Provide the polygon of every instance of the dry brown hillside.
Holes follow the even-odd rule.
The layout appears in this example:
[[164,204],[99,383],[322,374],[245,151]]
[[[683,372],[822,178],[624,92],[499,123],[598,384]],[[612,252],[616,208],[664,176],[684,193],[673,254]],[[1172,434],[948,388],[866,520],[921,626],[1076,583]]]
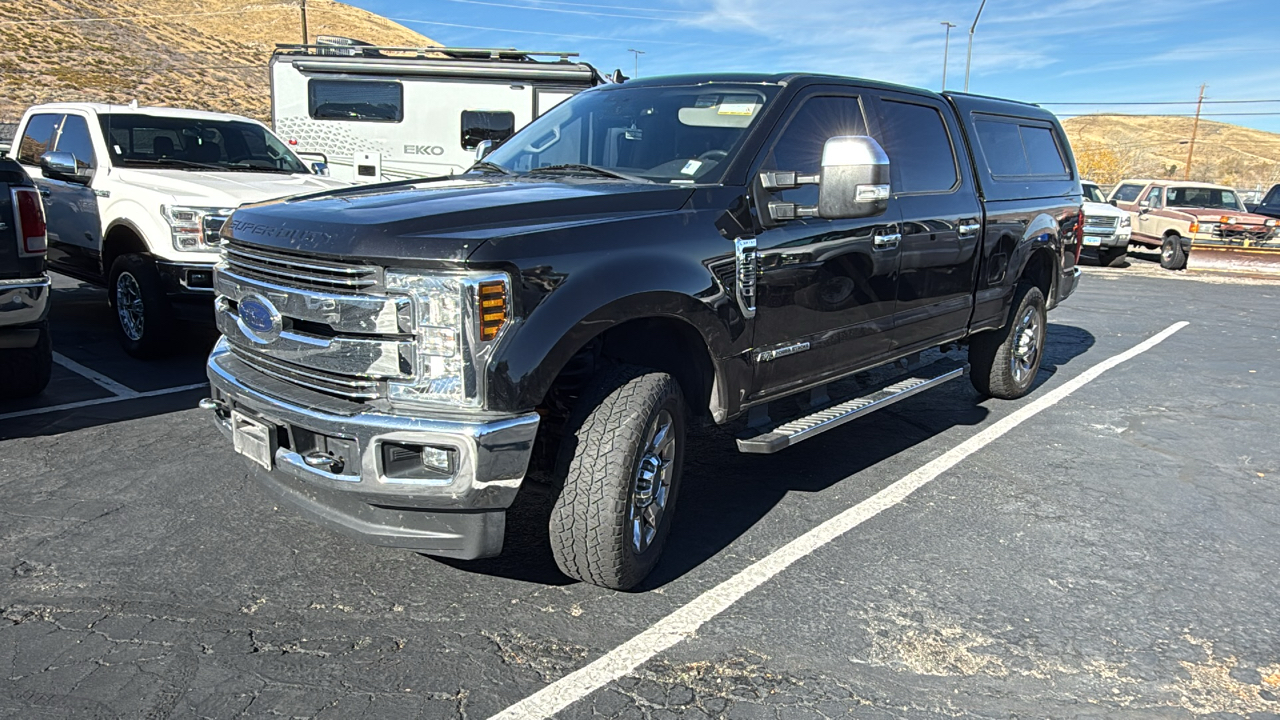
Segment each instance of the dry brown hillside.
[[[52,101],[95,101],[126,102],[227,111],[268,120],[270,108],[267,62],[276,43],[299,43],[302,35],[299,0],[0,0],[0,121],[18,119],[27,105]],[[319,34],[342,35],[384,45],[419,47],[438,45],[434,41],[373,13],[329,0],[308,0],[308,24],[312,41]]]
[[[1090,115],[1066,119],[1063,123],[1073,147],[1082,174],[1107,186],[1126,177],[1183,178],[1193,123],[1192,118],[1151,116]],[[1270,186],[1280,181],[1280,135],[1224,123],[1201,119],[1191,165],[1193,179],[1220,183],[1244,189]]]

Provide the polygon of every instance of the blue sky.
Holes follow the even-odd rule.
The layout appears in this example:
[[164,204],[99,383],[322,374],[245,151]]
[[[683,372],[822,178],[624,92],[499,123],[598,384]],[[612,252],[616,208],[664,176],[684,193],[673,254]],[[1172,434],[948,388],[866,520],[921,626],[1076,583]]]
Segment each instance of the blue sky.
[[[788,0],[345,0],[351,4],[385,15],[446,45],[575,51],[601,70],[633,72],[633,48],[646,52],[639,59],[641,76],[704,71],[814,71],[859,76],[936,89],[942,82],[944,21],[952,22],[947,88],[963,88],[967,31],[981,0]],[[974,39],[970,91],[1042,103],[1113,103],[1190,101],[1181,105],[1050,105],[1061,115],[1097,111],[1140,113],[1192,113],[1200,84],[1208,83],[1208,100],[1280,100],[1280,0],[1163,0],[1153,3],[1127,3],[1114,0],[988,0]],[[1280,133],[1280,102],[1261,104],[1207,103],[1205,117]],[[1226,115],[1222,113],[1275,113],[1271,115]]]

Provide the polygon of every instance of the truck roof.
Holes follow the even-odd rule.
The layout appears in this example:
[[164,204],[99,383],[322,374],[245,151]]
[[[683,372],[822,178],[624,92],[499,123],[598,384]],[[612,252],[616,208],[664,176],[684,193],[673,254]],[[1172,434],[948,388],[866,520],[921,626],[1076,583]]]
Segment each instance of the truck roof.
[[1229,186],[1205,182],[1163,179],[1161,180],[1155,180],[1145,181],[1147,184],[1162,187],[1170,187],[1174,186],[1183,187],[1193,187],[1236,191]]
[[84,102],[59,102],[31,106],[27,112],[60,111],[75,110],[92,112],[99,115],[108,114],[139,114],[166,117],[185,118],[224,121],[258,121],[242,116],[232,114],[190,109],[146,106],[139,106]]

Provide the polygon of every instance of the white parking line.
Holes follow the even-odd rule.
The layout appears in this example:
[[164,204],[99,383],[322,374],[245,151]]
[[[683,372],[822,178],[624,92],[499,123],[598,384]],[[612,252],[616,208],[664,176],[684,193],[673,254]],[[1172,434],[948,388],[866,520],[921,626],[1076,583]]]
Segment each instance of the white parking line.
[[76,362],[54,351],[53,356],[54,362],[90,380],[101,387],[117,396],[128,398],[137,397],[139,393],[117,382],[106,376]]
[[0,414],[0,420],[82,408],[86,407],[171,394],[209,387],[207,382],[144,392],[129,391],[133,394],[125,396],[121,395],[62,404]]
[[1035,399],[862,502],[828,520],[688,603],[628,641],[587,665],[494,715],[491,720],[524,720],[549,717],[609,683],[626,675],[645,662],[684,639],[693,636],[699,628],[747,594],[797,561],[901,501],[975,452],[1001,437],[1035,415],[1056,404],[1112,368],[1154,347],[1189,324],[1180,321],[1131,349],[1101,362],[1058,387]]

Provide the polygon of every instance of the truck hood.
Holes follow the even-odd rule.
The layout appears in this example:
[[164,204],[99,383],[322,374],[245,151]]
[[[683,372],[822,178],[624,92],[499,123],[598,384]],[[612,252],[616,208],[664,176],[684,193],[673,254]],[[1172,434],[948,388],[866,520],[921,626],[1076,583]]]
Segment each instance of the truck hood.
[[175,203],[196,206],[221,207],[236,207],[248,203],[255,203],[287,196],[314,192],[349,186],[349,183],[318,175],[244,172],[225,172],[159,169],[118,168],[113,171],[113,176],[117,181],[173,197]]
[[678,210],[685,204],[694,189],[677,185],[634,183],[577,178],[546,180],[520,178],[470,177],[429,179],[359,187],[239,208],[224,228],[224,233],[239,241],[275,249],[404,264],[419,260],[465,261],[485,240],[564,229],[578,225]]
[[1128,215],[1128,211],[1122,210],[1107,203],[1100,203],[1087,201],[1083,203],[1083,210],[1087,216],[1112,217],[1123,217]]
[[1166,209],[1193,216],[1199,221],[1209,221],[1216,222],[1222,217],[1236,218],[1239,225],[1261,225],[1273,219],[1266,216],[1242,211],[1233,211],[1220,209],[1187,208],[1174,206]]

